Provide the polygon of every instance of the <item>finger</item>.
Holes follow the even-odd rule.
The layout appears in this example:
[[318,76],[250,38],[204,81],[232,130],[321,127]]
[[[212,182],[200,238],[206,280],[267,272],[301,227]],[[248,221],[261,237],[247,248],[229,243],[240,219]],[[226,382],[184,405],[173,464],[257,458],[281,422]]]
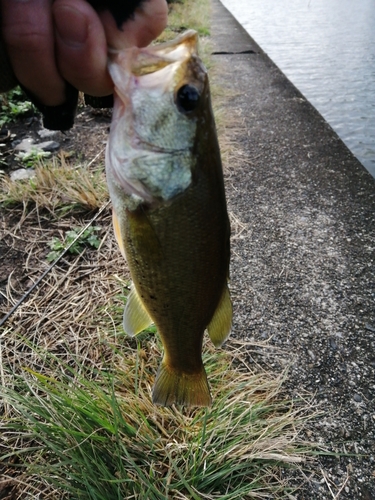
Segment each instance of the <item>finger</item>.
[[84,92],[95,96],[109,95],[113,89],[113,84],[107,71],[107,44],[104,30],[100,19],[94,9],[86,2],[82,0],[56,0],[53,5],[53,16],[56,29],[56,54],[59,71],[64,78],[75,87]]
[[62,104],[65,98],[64,81],[60,75],[55,61],[53,25],[50,0],[1,0],[2,18],[2,34],[13,70],[19,82],[38,98],[44,105],[55,106]]
[[151,43],[163,31],[167,24],[168,8],[166,0],[146,0],[135,12],[132,18],[127,21],[122,25],[121,30],[118,29],[115,21],[109,11],[105,11],[100,14],[105,30],[108,46],[120,50],[132,46],[144,47]]

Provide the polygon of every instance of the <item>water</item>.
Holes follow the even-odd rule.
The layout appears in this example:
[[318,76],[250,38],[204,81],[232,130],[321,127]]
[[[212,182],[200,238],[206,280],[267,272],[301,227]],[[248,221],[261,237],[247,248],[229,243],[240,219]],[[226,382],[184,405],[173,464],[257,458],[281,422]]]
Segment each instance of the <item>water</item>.
[[254,39],[310,102],[315,106],[354,154],[375,178],[375,0],[221,0]]

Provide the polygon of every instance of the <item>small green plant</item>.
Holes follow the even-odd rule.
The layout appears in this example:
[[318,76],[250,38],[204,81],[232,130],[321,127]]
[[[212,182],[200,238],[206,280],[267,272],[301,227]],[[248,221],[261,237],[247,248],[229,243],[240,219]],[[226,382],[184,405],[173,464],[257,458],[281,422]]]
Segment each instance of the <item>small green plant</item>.
[[18,153],[16,156],[27,168],[31,168],[35,166],[40,160],[48,158],[51,156],[51,152],[47,151],[45,151],[35,148],[36,149],[31,149],[31,151]]
[[98,249],[101,241],[95,233],[102,228],[99,226],[91,226],[83,232],[83,233],[78,240],[74,242],[81,230],[81,228],[74,228],[66,232],[65,237],[63,241],[56,237],[53,238],[48,244],[52,251],[47,255],[47,259],[50,263],[60,256],[62,252],[69,248],[68,252],[71,254],[78,254],[82,252],[85,246],[87,246]]
[[4,94],[0,95],[0,128],[6,124],[11,122],[15,120],[15,119],[20,116],[36,110],[34,106],[29,100],[20,87],[16,87],[16,88]]

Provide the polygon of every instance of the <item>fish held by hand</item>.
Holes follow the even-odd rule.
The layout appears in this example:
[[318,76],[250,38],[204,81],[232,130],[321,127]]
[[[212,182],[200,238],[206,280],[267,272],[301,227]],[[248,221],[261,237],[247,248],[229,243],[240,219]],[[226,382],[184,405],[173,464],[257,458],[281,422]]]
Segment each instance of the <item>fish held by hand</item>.
[[227,212],[220,154],[211,104],[207,73],[197,53],[197,34],[191,29],[173,41],[143,49],[133,48],[111,55],[109,70],[115,85],[115,105],[106,156],[107,181],[113,205],[113,219],[115,234],[122,253],[127,259],[133,282],[133,286],[124,311],[124,330],[131,335],[135,335],[154,322],[163,343],[164,355],[157,374],[153,391],[153,402],[160,405],[207,406],[211,404],[211,396],[202,359],[203,334],[206,329],[215,346],[220,346],[231,332],[232,306],[227,284],[230,252],[229,246],[230,228]]

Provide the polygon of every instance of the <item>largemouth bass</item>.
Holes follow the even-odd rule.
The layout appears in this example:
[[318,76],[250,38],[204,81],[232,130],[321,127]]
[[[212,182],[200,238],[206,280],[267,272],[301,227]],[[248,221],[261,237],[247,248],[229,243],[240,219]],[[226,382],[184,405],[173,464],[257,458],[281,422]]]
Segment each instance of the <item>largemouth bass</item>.
[[124,311],[124,330],[131,335],[135,335],[154,322],[164,346],[164,355],[157,374],[153,390],[153,403],[166,406],[174,403],[189,406],[207,406],[211,404],[210,390],[202,360],[203,333],[206,328],[215,346],[220,346],[231,332],[232,306],[227,285],[230,252],[229,245],[230,229],[226,205],[221,160],[212,110],[207,72],[197,54],[197,33],[189,30],[174,41],[143,49],[133,48],[111,56],[109,70],[115,85],[115,105],[106,156],[107,181],[113,205],[113,225],[119,246],[129,265],[133,286]]

